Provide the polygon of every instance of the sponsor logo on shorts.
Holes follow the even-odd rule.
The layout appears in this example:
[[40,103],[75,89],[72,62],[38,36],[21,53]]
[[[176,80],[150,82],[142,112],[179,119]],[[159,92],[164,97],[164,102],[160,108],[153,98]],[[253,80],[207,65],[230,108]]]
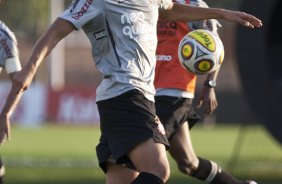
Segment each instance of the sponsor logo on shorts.
[[166,133],[163,125],[158,117],[156,115],[155,120],[156,125],[157,123],[157,128],[158,132],[162,134],[163,135],[167,134]]
[[96,40],[97,40],[107,37],[106,31],[104,30],[101,31],[93,33],[94,36]]

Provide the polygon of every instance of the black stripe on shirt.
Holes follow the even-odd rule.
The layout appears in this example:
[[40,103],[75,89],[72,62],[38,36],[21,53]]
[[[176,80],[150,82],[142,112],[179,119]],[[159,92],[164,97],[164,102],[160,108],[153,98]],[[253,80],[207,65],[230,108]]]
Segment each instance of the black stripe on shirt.
[[106,21],[106,26],[109,36],[113,49],[117,60],[120,67],[121,67],[121,62],[118,55],[116,48],[116,46],[113,36],[112,32],[108,23],[107,18]]

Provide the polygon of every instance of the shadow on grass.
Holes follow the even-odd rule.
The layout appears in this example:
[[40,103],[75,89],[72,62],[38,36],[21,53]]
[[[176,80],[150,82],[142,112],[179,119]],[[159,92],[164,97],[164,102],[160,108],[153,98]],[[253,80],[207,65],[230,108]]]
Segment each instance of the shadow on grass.
[[101,179],[96,179],[98,180],[94,179],[95,180],[91,179],[84,179],[77,181],[69,180],[53,181],[55,180],[38,181],[22,181],[18,180],[8,181],[6,182],[4,179],[5,183],[6,184],[104,184],[105,182],[105,181]]
[[[40,181],[25,181],[15,180],[11,182],[5,182],[5,184],[51,184],[49,183],[56,184],[105,184],[105,181],[102,179],[82,179],[78,181],[69,180],[57,181],[52,180]],[[167,184],[204,184],[204,182],[197,181],[188,179],[187,180],[179,179],[172,179],[174,180],[170,180]],[[273,181],[265,180],[256,181],[258,182],[258,184],[281,184],[281,181]]]

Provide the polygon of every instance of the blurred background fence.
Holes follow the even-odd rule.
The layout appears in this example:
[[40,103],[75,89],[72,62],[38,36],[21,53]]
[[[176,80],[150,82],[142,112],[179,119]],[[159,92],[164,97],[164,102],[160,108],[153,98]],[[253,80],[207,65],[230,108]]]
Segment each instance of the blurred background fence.
[[[230,171],[238,173],[247,172],[246,170],[259,167],[271,167],[270,172],[260,171],[260,174],[265,173],[269,176],[274,173],[282,183],[282,156],[281,145],[282,125],[281,115],[282,111],[281,100],[281,92],[271,81],[275,79],[280,79],[282,74],[277,68],[281,68],[281,58],[278,54],[282,51],[281,28],[277,22],[281,22],[282,3],[277,0],[272,0],[261,2],[246,0],[238,1],[230,0],[205,1],[212,7],[221,7],[231,9],[238,9],[246,11],[263,18],[265,25],[261,30],[246,30],[235,24],[229,22],[219,21],[223,26],[219,31],[225,47],[225,59],[218,78],[218,85],[216,89],[219,106],[215,113],[202,119],[202,131],[206,132],[204,127],[212,127],[231,125],[236,127],[232,143],[228,149],[230,151],[225,156],[225,165]],[[63,50],[65,60],[61,61],[53,57],[49,57],[40,67],[32,86],[25,93],[13,116],[13,126],[24,125],[24,127],[39,127],[50,124],[80,125],[82,126],[99,125],[99,118],[95,101],[95,90],[102,77],[95,67],[92,60],[90,45],[82,31],[75,31],[66,38]],[[71,0],[6,0],[4,4],[0,9],[0,19],[8,25],[14,32],[18,40],[21,63],[25,65],[36,41],[47,28],[51,20],[51,14],[57,13],[50,8],[59,3],[67,7]],[[63,63],[64,67],[63,74],[64,84],[62,88],[53,89],[50,81],[52,73],[50,63],[56,64]],[[10,86],[7,75],[3,71],[0,75],[0,108],[2,107]],[[268,58],[260,57],[259,52],[264,52],[277,62],[272,66],[261,65],[258,63],[269,64]],[[197,92],[201,90],[203,79],[201,75],[198,80]],[[270,72],[270,81],[261,80],[260,78],[268,78],[264,71]],[[274,126],[269,126],[264,130],[264,124],[275,122]],[[267,87],[261,85],[261,81],[267,82]],[[260,153],[254,159],[252,152]],[[271,137],[273,132],[268,129],[275,129],[275,136]],[[276,73],[272,75],[272,68],[276,68]],[[271,50],[275,50],[277,54],[272,54]],[[255,134],[264,134],[263,138]],[[209,130],[216,133],[216,128]],[[224,147],[220,142],[217,146]],[[267,113],[264,117],[262,111]],[[259,96],[262,92],[265,96]],[[253,162],[245,162],[249,159]],[[243,162],[247,165],[239,165]],[[272,41],[268,41],[270,36]],[[251,35],[255,35],[254,39]]]

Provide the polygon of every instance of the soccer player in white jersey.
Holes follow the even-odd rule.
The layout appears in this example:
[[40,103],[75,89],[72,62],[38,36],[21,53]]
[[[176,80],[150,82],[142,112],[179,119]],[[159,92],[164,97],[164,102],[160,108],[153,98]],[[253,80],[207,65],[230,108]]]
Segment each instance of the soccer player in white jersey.
[[[157,43],[156,26],[159,15],[179,21],[187,21],[211,18],[220,18],[237,22],[249,27],[261,27],[261,21],[251,15],[240,12],[217,9],[200,8],[173,4],[171,0],[162,1],[154,0],[77,0],[61,15],[55,21],[37,42],[34,48],[28,63],[17,76],[15,93],[20,93],[29,86],[38,67],[42,63],[58,42],[74,30],[83,29],[91,42],[93,59],[97,68],[105,76],[97,89],[97,95],[96,99],[101,120],[100,124],[101,132],[100,141],[96,149],[100,166],[106,174],[106,184],[156,184],[165,183],[169,177],[169,166],[166,151],[167,141],[164,130],[155,113],[154,98],[155,90],[153,85],[155,64],[155,54]],[[129,167],[121,167],[125,165]]]
[[[15,73],[21,70],[21,65],[19,59],[17,45],[17,41],[15,36],[11,30],[1,21],[0,22],[0,73],[3,67],[8,74],[9,74],[11,81],[13,81],[13,77]],[[13,92],[12,93],[12,89],[9,94],[2,110],[0,113],[0,145],[7,139],[9,139],[10,135],[10,118],[20,98],[21,94],[17,94]],[[0,184],[4,183],[3,182],[3,177],[5,173],[5,168],[1,159],[0,157]]]

